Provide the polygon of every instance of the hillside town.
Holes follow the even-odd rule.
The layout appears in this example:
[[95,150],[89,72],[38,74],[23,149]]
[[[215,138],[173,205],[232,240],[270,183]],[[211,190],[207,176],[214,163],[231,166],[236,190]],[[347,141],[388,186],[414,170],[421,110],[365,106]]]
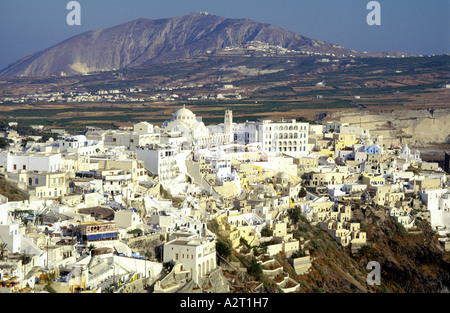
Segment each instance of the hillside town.
[[[24,135],[13,122],[2,130],[5,146],[0,152],[0,176],[25,195],[26,200],[16,200],[0,195],[0,293],[31,293],[50,292],[45,287],[51,285],[54,293],[113,293],[237,292],[242,291],[237,279],[226,274],[248,271],[240,263],[227,260],[222,253],[224,243],[242,256],[249,256],[261,266],[265,274],[274,278],[282,292],[296,292],[302,283],[285,274],[275,256],[282,254],[298,274],[307,274],[314,261],[306,247],[307,241],[292,234],[293,211],[309,223],[328,233],[339,246],[354,252],[367,245],[367,233],[354,218],[354,203],[376,205],[408,231],[415,231],[416,219],[427,220],[438,235],[444,251],[450,250],[450,197],[448,164],[442,169],[438,163],[422,161],[419,150],[392,144],[360,127],[339,122],[311,123],[298,119],[233,121],[233,110],[224,110],[223,123],[207,125],[185,105],[174,112],[171,119],[158,126],[145,121],[117,129],[86,128],[84,134],[72,134],[62,129],[52,130],[57,136],[47,138]],[[263,284],[256,280],[246,282],[246,288],[254,292],[264,292]]]

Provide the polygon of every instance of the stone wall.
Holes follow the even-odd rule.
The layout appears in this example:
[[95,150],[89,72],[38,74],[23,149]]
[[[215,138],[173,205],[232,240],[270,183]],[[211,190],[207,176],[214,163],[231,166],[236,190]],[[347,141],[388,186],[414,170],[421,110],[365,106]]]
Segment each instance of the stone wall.
[[290,258],[289,260],[292,265],[293,266],[296,273],[296,274],[301,275],[307,272],[311,266],[311,260],[310,256],[306,256],[304,257],[294,258]]

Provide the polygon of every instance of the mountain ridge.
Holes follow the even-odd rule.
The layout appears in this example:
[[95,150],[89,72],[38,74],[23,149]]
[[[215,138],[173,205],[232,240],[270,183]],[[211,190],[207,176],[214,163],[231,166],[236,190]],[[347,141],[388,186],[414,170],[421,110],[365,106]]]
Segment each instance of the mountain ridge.
[[386,53],[365,53],[345,48],[335,44],[309,38],[267,23],[261,23],[247,19],[232,19],[205,13],[192,13],[188,15],[161,19],[140,18],[108,28],[88,31],[71,37],[53,46],[20,59],[0,71],[0,77],[27,76],[49,76],[64,73],[69,75],[101,71],[106,71],[194,57],[204,54],[208,51],[215,51],[228,47],[236,47],[252,41],[259,41],[297,51],[335,55],[376,56],[384,56]]

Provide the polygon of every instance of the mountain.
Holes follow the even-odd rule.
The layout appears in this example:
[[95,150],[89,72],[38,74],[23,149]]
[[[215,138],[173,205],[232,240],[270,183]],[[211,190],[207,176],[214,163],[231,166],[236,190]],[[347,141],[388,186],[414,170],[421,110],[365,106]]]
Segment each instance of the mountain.
[[233,19],[202,13],[193,13],[185,16],[154,20],[148,19],[138,19],[106,29],[84,32],[47,49],[25,57],[11,64],[4,69],[0,71],[0,77],[25,76],[42,76],[59,75],[63,72],[69,75],[130,67],[194,57],[228,47],[234,47],[243,45],[251,41],[258,41],[285,48],[298,51],[362,56],[375,55],[362,53],[329,43],[308,38],[272,25],[260,23],[246,19]]

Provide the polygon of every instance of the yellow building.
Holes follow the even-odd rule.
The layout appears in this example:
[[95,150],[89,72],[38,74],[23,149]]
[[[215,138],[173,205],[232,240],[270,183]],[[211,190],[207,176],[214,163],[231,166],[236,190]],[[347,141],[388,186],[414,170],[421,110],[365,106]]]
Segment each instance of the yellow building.
[[215,218],[219,226],[219,235],[225,238],[230,241],[233,248],[237,248],[240,244],[240,239],[242,238],[246,240],[249,245],[255,240],[255,235],[252,226],[248,225],[244,218],[244,216],[238,212],[231,212],[229,211]]
[[332,135],[335,141],[335,150],[341,150],[345,148],[346,147],[353,147],[353,145],[359,143],[359,139],[357,138],[356,134],[346,134],[336,133]]
[[[299,168],[304,169],[318,168],[318,158],[314,157],[301,157],[303,158],[298,158],[294,159],[294,164],[300,165],[299,166]],[[333,154],[334,156],[334,153]]]
[[362,183],[367,185],[368,187],[373,186],[381,186],[385,185],[385,178],[381,176],[376,176],[372,173],[367,173],[362,175]]

